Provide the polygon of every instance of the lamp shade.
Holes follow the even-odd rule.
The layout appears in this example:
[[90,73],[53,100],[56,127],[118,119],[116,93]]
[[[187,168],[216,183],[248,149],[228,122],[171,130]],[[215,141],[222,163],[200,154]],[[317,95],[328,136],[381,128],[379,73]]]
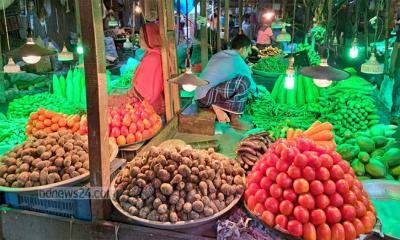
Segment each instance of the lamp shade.
[[277,42],[290,42],[291,40],[291,35],[286,32],[286,28],[283,28],[280,34],[279,33],[276,39]]
[[50,50],[40,46],[31,41],[27,40],[29,41],[23,45],[22,46],[11,51],[7,53],[8,56],[21,57],[35,56],[39,57],[53,55],[57,53],[56,51]]
[[361,72],[367,74],[383,74],[384,70],[383,64],[380,64],[377,60],[374,52],[371,52],[371,56],[369,60],[361,66]]
[[16,0],[2,0],[2,4],[0,4],[0,10],[6,9],[8,7]]
[[305,76],[308,77],[315,79],[324,79],[334,81],[339,81],[344,80],[350,77],[350,74],[342,70],[337,69],[332,67],[327,64],[327,60],[325,59],[321,59],[321,64],[318,66],[309,67],[305,67],[300,70],[300,73]]
[[62,51],[63,52],[58,53],[58,60],[61,61],[72,61],[74,57],[72,52],[69,52],[65,46],[65,44]]
[[4,72],[7,73],[16,73],[21,72],[20,66],[16,65],[12,58],[9,58],[8,64],[4,66]]
[[183,85],[192,85],[197,87],[198,86],[203,86],[208,85],[209,82],[194,75],[190,69],[187,69],[187,71],[179,76],[175,78],[170,79],[169,81],[176,84]]

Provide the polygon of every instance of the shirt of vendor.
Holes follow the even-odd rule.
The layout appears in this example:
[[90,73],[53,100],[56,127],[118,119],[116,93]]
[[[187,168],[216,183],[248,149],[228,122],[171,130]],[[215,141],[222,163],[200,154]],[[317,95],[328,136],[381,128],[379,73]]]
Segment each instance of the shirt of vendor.
[[257,44],[263,44],[267,45],[271,44],[271,39],[273,35],[272,29],[268,26],[264,27],[266,28],[262,28],[258,31],[257,38]]
[[243,59],[247,58],[247,57],[251,50],[251,45],[239,49],[225,50],[217,53],[210,59],[206,67],[202,73],[200,77],[210,82],[208,85],[202,87],[198,87],[195,94],[195,98],[196,100],[204,98],[207,94],[210,89],[222,83],[236,78],[240,76],[247,77],[251,81],[251,85],[250,89],[252,93],[256,93],[256,85],[252,77],[251,72],[248,66]]

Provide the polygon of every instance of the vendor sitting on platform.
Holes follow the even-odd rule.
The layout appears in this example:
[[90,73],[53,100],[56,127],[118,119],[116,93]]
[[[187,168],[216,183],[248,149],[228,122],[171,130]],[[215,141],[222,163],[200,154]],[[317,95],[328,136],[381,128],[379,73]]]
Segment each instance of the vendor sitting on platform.
[[[251,51],[251,42],[249,38],[244,35],[238,35],[232,40],[231,44],[232,50],[228,50],[222,51],[214,55],[210,60],[202,73],[201,78],[209,81],[209,85],[197,88],[195,98],[199,107],[207,108],[212,107],[216,114],[218,121],[223,123],[230,122],[233,128],[241,130],[247,130],[252,127],[240,119],[241,114],[243,113],[249,92],[256,94],[256,85],[253,80],[250,69],[244,60]],[[229,118],[227,113],[231,114]]]

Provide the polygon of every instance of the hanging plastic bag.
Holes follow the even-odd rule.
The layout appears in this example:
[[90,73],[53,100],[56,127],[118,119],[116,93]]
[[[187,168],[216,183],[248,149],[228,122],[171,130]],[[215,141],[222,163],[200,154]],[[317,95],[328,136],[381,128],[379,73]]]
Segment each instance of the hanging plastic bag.
[[393,94],[393,92],[394,80],[390,77],[387,75],[385,75],[381,85],[379,95],[378,95],[380,100],[386,108],[390,110],[392,108],[393,102],[392,98]]

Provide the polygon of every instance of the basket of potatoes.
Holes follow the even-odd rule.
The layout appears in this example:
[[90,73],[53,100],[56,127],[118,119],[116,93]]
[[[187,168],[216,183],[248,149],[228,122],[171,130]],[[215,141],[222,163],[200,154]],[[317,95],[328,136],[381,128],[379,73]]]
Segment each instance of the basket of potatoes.
[[89,166],[88,145],[87,136],[82,136],[77,133],[72,133],[68,131],[62,131],[49,134],[43,131],[38,131],[26,141],[22,144],[15,147],[3,155],[0,159],[0,191],[11,192],[26,192],[40,190],[59,186],[72,185],[87,179],[89,176]]
[[153,147],[148,151],[132,160],[117,176],[112,182],[109,193],[112,202],[116,209],[128,218],[143,225],[164,229],[188,228],[204,224],[220,217],[238,203],[244,191],[244,169],[235,161],[211,150],[197,150],[188,145],[170,148]]

